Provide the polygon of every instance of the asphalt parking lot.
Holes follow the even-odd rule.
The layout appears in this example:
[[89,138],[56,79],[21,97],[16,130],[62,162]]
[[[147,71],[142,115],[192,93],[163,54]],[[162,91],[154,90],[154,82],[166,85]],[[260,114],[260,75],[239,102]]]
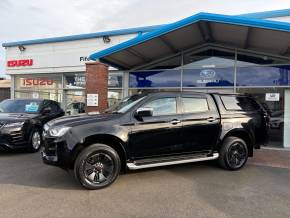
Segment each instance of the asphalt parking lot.
[[249,164],[241,171],[232,172],[219,169],[213,162],[197,163],[132,172],[128,174],[121,175],[113,185],[103,190],[93,191],[83,190],[75,181],[72,175],[60,169],[42,164],[39,153],[34,154],[8,153],[0,153],[0,217],[179,217],[290,217],[290,169],[284,168],[260,166]]

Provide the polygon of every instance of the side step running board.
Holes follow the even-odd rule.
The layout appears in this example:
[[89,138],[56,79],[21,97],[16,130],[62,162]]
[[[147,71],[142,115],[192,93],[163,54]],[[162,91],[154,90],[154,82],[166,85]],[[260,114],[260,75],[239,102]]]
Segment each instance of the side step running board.
[[136,164],[136,162],[131,163],[127,163],[127,167],[131,170],[135,170],[147,168],[150,168],[164,166],[180,164],[186,163],[197,162],[211,160],[217,159],[219,156],[219,154],[218,153],[214,153],[212,156],[208,156],[196,158],[186,159],[178,160],[153,163],[143,164]]

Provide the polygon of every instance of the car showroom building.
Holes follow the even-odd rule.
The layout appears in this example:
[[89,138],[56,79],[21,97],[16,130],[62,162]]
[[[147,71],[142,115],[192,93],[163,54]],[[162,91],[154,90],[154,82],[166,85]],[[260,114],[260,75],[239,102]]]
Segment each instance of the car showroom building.
[[[7,43],[2,44],[6,49],[6,72],[11,76],[12,82],[11,95],[16,98],[20,97],[49,98],[59,101],[66,110],[71,114],[82,112],[85,104],[88,110],[96,109],[100,110],[120,99],[129,95],[142,92],[165,91],[200,91],[230,93],[234,92],[251,94],[261,101],[271,114],[270,144],[274,146],[290,147],[290,125],[289,121],[290,103],[290,9],[276,11],[256,13],[236,16],[200,13],[171,24],[80,35]],[[97,60],[110,66],[109,70],[104,64],[93,62]]]

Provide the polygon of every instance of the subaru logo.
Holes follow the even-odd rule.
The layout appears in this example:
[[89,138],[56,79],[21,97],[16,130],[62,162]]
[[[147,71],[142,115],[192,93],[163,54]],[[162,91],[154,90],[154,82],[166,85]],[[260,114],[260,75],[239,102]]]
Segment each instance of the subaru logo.
[[216,73],[214,70],[210,69],[204,69],[206,70],[202,70],[200,73],[200,77],[204,78],[205,79],[210,79],[215,77]]

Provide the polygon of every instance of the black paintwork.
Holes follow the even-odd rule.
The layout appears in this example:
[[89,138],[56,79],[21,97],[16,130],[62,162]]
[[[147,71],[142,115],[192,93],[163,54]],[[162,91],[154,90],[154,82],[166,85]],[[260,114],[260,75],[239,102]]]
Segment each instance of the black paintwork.
[[[127,112],[122,114],[108,113],[97,115],[82,115],[58,118],[48,123],[49,128],[61,126],[71,127],[69,131],[61,137],[57,138],[52,137],[48,134],[44,137],[45,147],[42,157],[45,163],[59,166],[65,168],[72,168],[75,159],[79,152],[85,147],[91,144],[98,143],[104,143],[112,146],[118,151],[122,159],[126,162],[154,157],[171,156],[200,153],[203,152],[211,153],[219,150],[222,141],[228,136],[237,136],[245,140],[248,145],[249,151],[249,156],[253,156],[253,148],[258,148],[265,142],[268,129],[268,117],[265,111],[261,108],[255,111],[227,111],[220,98],[221,94],[211,94],[190,92],[182,93],[171,93],[164,92],[160,93],[152,93],[147,95]],[[177,114],[162,116],[136,117],[136,110],[147,103],[157,99],[167,97],[172,97],[177,99]],[[193,113],[183,113],[183,107],[181,103],[181,97],[193,97],[206,98],[209,106],[209,110],[205,112]]]
[[[58,106],[58,108],[56,111],[56,107],[53,112],[50,107],[52,103],[55,105],[59,105],[57,102],[49,100],[42,100],[41,99],[37,100],[39,104],[39,113],[4,113],[0,112],[0,148],[5,149],[3,150],[10,149],[15,149],[26,148],[29,146],[31,134],[33,130],[37,129],[41,132],[44,124],[49,121],[56,118],[60,117],[64,115],[64,111]],[[6,124],[16,123],[19,122],[24,122],[23,126],[17,127],[5,127]],[[3,101],[14,101],[9,99]],[[19,99],[22,100],[28,100],[30,99]],[[32,101],[36,101],[35,99],[30,100]],[[45,113],[44,110],[48,110]]]

